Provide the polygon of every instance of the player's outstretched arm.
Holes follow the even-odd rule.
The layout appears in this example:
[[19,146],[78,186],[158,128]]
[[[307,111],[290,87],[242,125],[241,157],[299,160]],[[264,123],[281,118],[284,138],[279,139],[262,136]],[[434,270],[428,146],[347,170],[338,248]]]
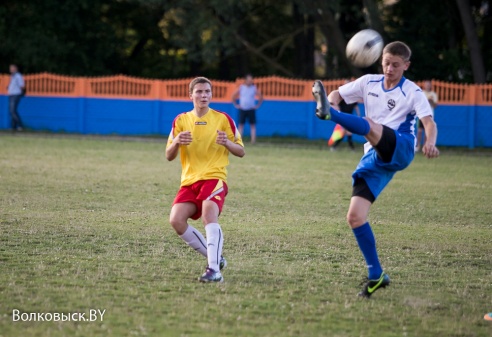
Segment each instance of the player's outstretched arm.
[[431,116],[427,116],[420,119],[424,127],[426,136],[426,140],[424,145],[422,149],[423,154],[428,158],[435,158],[439,156],[439,151],[435,145],[437,140],[437,128],[436,124]]
[[168,161],[172,161],[176,158],[179,151],[179,146],[182,145],[187,145],[191,144],[192,140],[192,136],[190,131],[183,131],[178,134],[173,140],[171,144],[167,146],[166,151],[166,158]]
[[227,136],[227,133],[223,131],[217,130],[217,134],[216,143],[225,147],[229,150],[229,152],[235,156],[240,157],[244,157],[245,153],[244,147],[229,140]]

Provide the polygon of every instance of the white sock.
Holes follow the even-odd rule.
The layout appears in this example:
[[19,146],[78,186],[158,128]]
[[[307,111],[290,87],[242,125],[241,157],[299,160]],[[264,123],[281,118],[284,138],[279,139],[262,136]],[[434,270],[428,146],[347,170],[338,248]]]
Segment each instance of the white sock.
[[193,226],[189,225],[187,229],[180,237],[190,246],[205,257],[207,257],[207,250],[206,241],[201,232],[196,229]]
[[221,228],[218,223],[210,223],[205,226],[207,241],[207,247],[208,263],[208,267],[216,271],[219,271],[219,262],[222,255],[223,241],[223,236]]

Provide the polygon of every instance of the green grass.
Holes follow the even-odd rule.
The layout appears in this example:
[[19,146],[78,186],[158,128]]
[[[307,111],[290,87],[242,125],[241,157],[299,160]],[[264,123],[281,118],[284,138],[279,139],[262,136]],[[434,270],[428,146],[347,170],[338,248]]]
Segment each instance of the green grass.
[[[492,310],[492,151],[444,150],[438,160],[427,160],[419,155],[406,171],[398,173],[373,207],[370,218],[377,240],[382,264],[392,278],[391,287],[379,291],[369,300],[358,300],[359,283],[366,272],[362,256],[344,219],[351,192],[350,178],[361,154],[344,151],[331,153],[319,142],[295,144],[295,140],[250,146],[244,159],[232,158],[229,173],[230,192],[220,221],[225,234],[224,253],[229,262],[222,285],[204,285],[196,281],[207,262],[185,245],[168,224],[169,210],[179,184],[180,162],[167,162],[164,156],[165,140],[132,141],[71,136],[15,135],[1,134],[0,142],[0,336],[389,336],[492,336],[492,324],[482,317]],[[13,322],[13,309],[26,313],[88,313],[92,309],[106,310],[103,322]],[[198,228],[202,228],[201,222],[192,222]]]

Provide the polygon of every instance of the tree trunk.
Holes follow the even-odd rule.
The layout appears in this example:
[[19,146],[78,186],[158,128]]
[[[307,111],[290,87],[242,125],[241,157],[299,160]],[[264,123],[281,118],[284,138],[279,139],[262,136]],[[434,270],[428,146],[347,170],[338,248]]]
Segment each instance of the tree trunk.
[[218,77],[221,79],[226,79],[230,80],[231,75],[230,68],[229,60],[225,55],[225,54],[222,48],[219,52],[219,62]]
[[303,77],[306,78],[313,78],[314,76],[315,67],[314,63],[315,43],[314,19],[313,15],[307,15],[306,22],[307,26],[306,30],[306,41],[305,56],[306,60]]
[[[293,67],[295,75],[302,77],[303,69],[303,64],[305,61],[304,56],[305,42],[303,34],[299,34],[293,37],[294,45],[294,63]],[[293,17],[294,23],[296,28],[304,26],[304,18],[302,13],[300,12],[299,7],[295,1],[293,4]]]
[[368,26],[375,30],[381,34],[385,40],[387,40],[387,36],[385,36],[384,24],[380,16],[380,10],[379,10],[377,1],[373,0],[363,0],[363,4],[367,11],[366,21],[367,21]]
[[[346,41],[335,17],[326,2],[322,0],[307,0],[306,2],[313,8],[317,9],[314,16],[316,22],[318,22],[319,27],[329,45],[329,48],[334,48],[340,60],[343,60],[350,70],[352,76],[357,77],[363,75],[362,71],[352,65],[347,58],[345,52],[347,41]],[[338,74],[334,73],[330,73],[330,77],[338,77]]]
[[456,0],[456,1],[460,14],[464,31],[466,36],[468,46],[470,54],[470,60],[473,74],[474,82],[477,83],[486,83],[486,74],[479,41],[476,30],[471,11],[469,0]]
[[314,78],[314,52],[315,50],[314,45],[315,41],[314,28],[313,26],[314,20],[312,15],[302,13],[299,8],[298,4],[294,1],[293,6],[293,15],[296,28],[303,28],[302,32],[294,36],[294,42],[295,50],[294,63],[295,74],[300,77],[305,78]]

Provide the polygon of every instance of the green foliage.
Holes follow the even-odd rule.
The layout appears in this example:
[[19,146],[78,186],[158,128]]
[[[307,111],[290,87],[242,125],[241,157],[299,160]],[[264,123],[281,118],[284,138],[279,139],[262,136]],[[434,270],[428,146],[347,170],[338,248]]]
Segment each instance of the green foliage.
[[[230,191],[220,220],[225,234],[225,254],[230,265],[224,270],[225,284],[205,285],[195,281],[207,264],[175,234],[168,223],[169,210],[179,183],[180,169],[178,162],[167,162],[164,157],[165,139],[146,139],[140,142],[74,136],[0,135],[0,175],[2,182],[0,193],[0,298],[0,331],[3,336],[364,336],[490,336],[491,325],[482,318],[492,310],[490,196],[490,151],[484,153],[443,149],[440,159],[429,160],[418,155],[410,167],[396,176],[374,205],[370,218],[378,243],[380,257],[393,282],[389,288],[378,291],[369,301],[357,299],[358,283],[366,270],[352,233],[345,223],[345,214],[351,193],[350,176],[361,154],[347,151],[329,152],[323,143],[291,140],[249,147],[244,158],[232,158],[229,174]],[[13,309],[23,312],[87,312],[91,309],[106,310],[103,322],[12,322]],[[200,222],[192,223],[202,230]]]
[[115,31],[108,22],[109,6],[110,1],[95,0],[59,2],[54,0],[34,1],[8,1],[7,5],[3,7],[5,33],[1,55],[3,67],[10,62],[15,62],[24,66],[24,71],[46,71],[67,74],[78,74],[89,73],[96,74],[111,73],[111,60],[117,59],[116,54],[122,47],[122,42],[118,37]]
[[[314,78],[314,53],[318,55],[324,45],[329,47],[323,56],[326,62],[324,76],[334,78],[354,76],[360,74],[345,61],[343,46],[357,30],[375,26],[383,28],[381,32],[387,40],[403,40],[410,44],[414,52],[413,64],[407,76],[414,79],[433,78],[452,81],[473,82],[468,46],[455,0],[433,2],[421,0],[401,1],[388,5],[381,0],[349,1],[292,0],[287,2],[250,0],[238,1],[226,0],[81,0],[60,2],[56,0],[5,0],[0,7],[0,37],[2,41],[0,52],[0,68],[6,71],[10,62],[19,63],[26,73],[49,72],[72,75],[89,76],[119,74],[155,78],[172,78],[199,75],[231,80],[250,72],[258,76],[267,75]],[[492,73],[492,40],[487,38],[492,31],[492,12],[488,1],[475,0],[470,2],[483,57],[489,80]],[[368,5],[379,10],[379,16],[370,17],[363,6]],[[363,70],[375,72],[378,66]]]
[[[412,64],[405,76],[413,79],[435,78],[450,81],[461,81],[459,73],[467,73],[469,82],[470,66],[463,70],[468,55],[462,50],[464,34],[461,28],[460,18],[453,0],[434,2],[422,0],[410,1],[400,1],[391,8],[387,14],[388,34],[392,40],[399,40],[407,42],[412,49]],[[406,15],[406,13],[418,13],[418,15]]]

